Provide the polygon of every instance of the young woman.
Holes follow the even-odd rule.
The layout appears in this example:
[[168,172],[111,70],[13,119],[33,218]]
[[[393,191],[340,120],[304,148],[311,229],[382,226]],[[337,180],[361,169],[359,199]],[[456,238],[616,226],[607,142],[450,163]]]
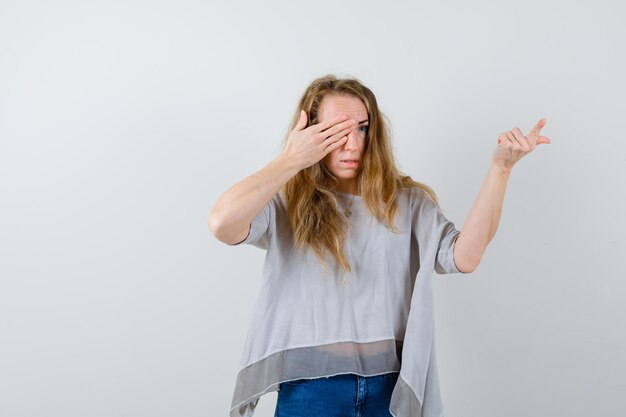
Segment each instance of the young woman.
[[402,174],[395,165],[388,129],[373,92],[356,79],[328,75],[314,80],[302,95],[281,152],[271,163],[226,190],[210,212],[209,227],[217,239],[230,245],[248,243],[267,251],[258,295],[252,313],[230,411],[230,417],[251,417],[261,395],[278,390],[275,417],[326,416],[407,416],[439,417],[443,411],[437,371],[432,294],[432,273],[468,273],[475,270],[498,225],[507,181],[513,165],[538,145],[551,140],[538,134],[546,121],[542,119],[526,137],[516,128],[500,135],[485,181],[461,232],[443,214],[433,189]]

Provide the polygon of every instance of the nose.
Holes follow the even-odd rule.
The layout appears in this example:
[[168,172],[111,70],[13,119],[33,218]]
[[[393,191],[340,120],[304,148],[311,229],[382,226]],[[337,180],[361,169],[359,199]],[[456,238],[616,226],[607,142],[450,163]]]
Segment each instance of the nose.
[[354,129],[353,129],[349,131],[347,135],[348,139],[345,143],[344,145],[344,149],[349,150],[358,148],[357,147],[357,135]]

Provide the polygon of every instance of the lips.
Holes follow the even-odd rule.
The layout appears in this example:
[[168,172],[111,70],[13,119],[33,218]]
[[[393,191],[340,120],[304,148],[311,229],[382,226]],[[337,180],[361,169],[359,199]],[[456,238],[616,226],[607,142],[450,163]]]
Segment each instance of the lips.
[[340,161],[341,166],[342,166],[347,169],[356,169],[359,167],[359,163],[360,164],[358,159],[346,159]]

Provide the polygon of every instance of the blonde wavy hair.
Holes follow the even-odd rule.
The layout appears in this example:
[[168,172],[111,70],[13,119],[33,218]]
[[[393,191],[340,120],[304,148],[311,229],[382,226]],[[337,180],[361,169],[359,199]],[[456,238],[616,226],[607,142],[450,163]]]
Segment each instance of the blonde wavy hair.
[[[374,93],[355,77],[342,78],[329,74],[316,79],[308,86],[302,95],[283,141],[283,149],[287,143],[289,134],[297,125],[302,109],[307,113],[307,127],[317,123],[318,110],[323,98],[329,94],[353,96],[360,99],[367,110],[369,121],[365,147],[358,175],[358,191],[371,213],[394,233],[398,232],[393,223],[398,206],[396,199],[402,189],[416,187],[424,190],[439,208],[437,196],[431,188],[400,172],[396,166],[391,145],[391,136],[386,118],[380,111]],[[322,159],[315,164],[300,171],[285,184],[282,190],[286,201],[289,224],[294,235],[296,246],[300,252],[307,246],[311,247],[326,270],[325,250],[330,253],[347,274],[352,271],[343,249],[346,238],[347,221],[337,208],[335,192],[338,180],[325,166]]]

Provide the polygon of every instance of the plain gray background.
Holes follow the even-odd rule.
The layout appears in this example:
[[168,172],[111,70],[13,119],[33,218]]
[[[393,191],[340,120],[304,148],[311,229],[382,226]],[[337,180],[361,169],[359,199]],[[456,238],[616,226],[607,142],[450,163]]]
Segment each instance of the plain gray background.
[[[223,191],[275,158],[301,93],[312,79],[327,73],[356,76],[376,93],[381,109],[392,122],[393,144],[401,170],[434,188],[448,217],[461,229],[481,185],[499,134],[518,126],[525,135],[542,116],[548,120],[542,132],[553,144],[541,145],[517,164],[509,180],[500,226],[478,269],[471,275],[435,275],[437,342],[446,417],[625,416],[626,326],[624,147],[625,46],[624,5],[617,1],[512,1],[382,2],[204,1],[0,1],[0,415],[10,417],[227,416],[252,304],[258,288],[264,251],[251,246],[229,247],[214,239],[207,226],[207,214]],[[272,417],[277,394],[269,393],[260,400],[256,415]]]

